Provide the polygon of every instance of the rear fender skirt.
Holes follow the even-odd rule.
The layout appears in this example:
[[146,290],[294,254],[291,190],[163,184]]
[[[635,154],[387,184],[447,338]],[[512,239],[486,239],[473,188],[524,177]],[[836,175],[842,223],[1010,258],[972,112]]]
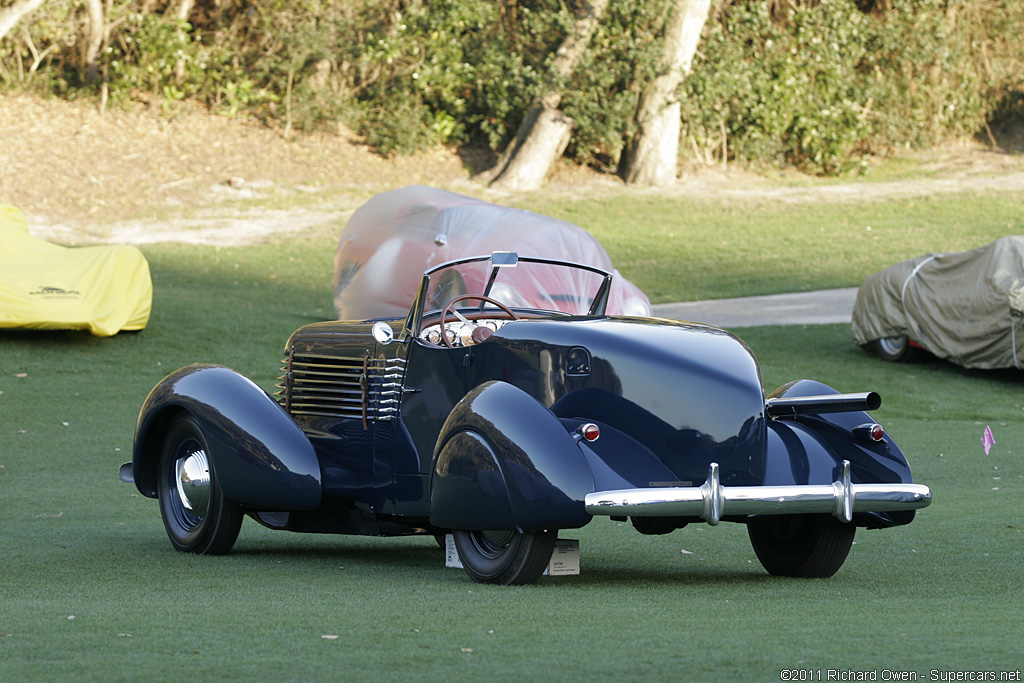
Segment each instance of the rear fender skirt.
[[[864,411],[808,414],[768,421],[764,485],[775,486],[827,484],[835,481],[843,461],[849,461],[852,481],[857,484],[913,484],[914,480],[906,460],[899,448],[887,434],[881,442],[873,443],[858,439],[851,433],[855,426],[874,421]],[[914,509],[860,514],[854,516],[857,524],[872,527],[894,526],[909,523],[915,517]],[[838,393],[826,385],[812,380],[801,380],[780,388],[771,396],[818,396]]]
[[157,497],[158,464],[166,428],[176,415],[183,411],[190,413],[199,422],[207,441],[210,461],[226,497],[237,503],[265,510],[313,510],[321,505],[321,473],[318,459],[309,440],[283,408],[259,386],[236,371],[219,365],[197,364],[172,372],[154,388],[144,403],[138,420],[132,465],[135,484],[140,492],[149,497]]
[[594,479],[583,455],[575,440],[553,413],[526,393],[510,384],[496,381],[478,386],[456,405],[443,426],[435,448],[430,500],[430,521],[435,527],[457,529],[498,529],[515,528],[525,531],[582,527],[592,518],[584,509],[584,496],[594,491]]
[[[808,483],[797,481],[775,481],[779,476],[778,458],[773,458],[773,436],[779,437],[787,444],[789,460],[795,477],[804,469],[803,460],[810,457],[809,468],[819,459],[824,464],[819,466],[827,480],[812,480],[811,483],[826,483],[833,467],[843,460],[850,460],[855,481],[866,483],[914,483],[907,460],[895,442],[886,434],[881,442],[871,442],[853,437],[853,429],[875,420],[863,411],[849,411],[818,414],[805,414],[769,421],[768,463],[765,484]],[[772,393],[769,398],[788,398],[837,394],[831,387],[813,380],[800,380],[786,385]],[[796,433],[805,434],[800,447],[791,435]],[[828,473],[823,472],[827,465]]]

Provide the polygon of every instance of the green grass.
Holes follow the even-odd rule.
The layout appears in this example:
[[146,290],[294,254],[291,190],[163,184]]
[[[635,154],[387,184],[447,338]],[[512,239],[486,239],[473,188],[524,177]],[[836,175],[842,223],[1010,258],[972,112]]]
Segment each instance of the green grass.
[[[876,416],[906,451],[918,480],[934,490],[934,503],[907,527],[859,533],[847,564],[830,580],[786,580],[769,577],[758,565],[742,527],[695,525],[666,536],[643,537],[627,526],[603,519],[563,536],[581,539],[583,574],[543,580],[529,588],[476,586],[460,571],[447,569],[432,539],[382,539],[287,534],[246,522],[235,550],[226,557],[193,557],[173,551],[164,534],[157,504],[116,479],[117,466],[129,458],[136,414],[151,386],[175,368],[195,361],[223,362],[271,388],[286,337],[296,326],[329,317],[332,239],[320,238],[233,249],[162,245],[147,248],[155,285],[154,315],[146,331],[101,340],[79,333],[0,333],[0,679],[53,681],[188,680],[533,680],[558,676],[602,680],[778,680],[782,668],[916,671],[925,680],[931,671],[1021,669],[1024,531],[1024,396],[1020,372],[972,372],[941,363],[893,367],[853,346],[847,325],[739,330],[759,359],[767,389],[802,376],[820,379],[844,391],[878,390],[884,401]],[[844,250],[864,246],[831,227],[870,219],[874,230],[886,225],[886,260],[932,242],[912,216],[899,226],[900,206],[723,208],[681,201],[615,200],[548,206],[595,230],[629,277],[665,283],[663,297],[778,291],[789,277],[795,288],[855,284],[860,270],[882,267]],[[930,202],[932,216],[960,216],[933,230],[941,237],[971,247],[1020,217],[1009,200]],[[706,244],[711,220],[747,231],[734,250]],[[803,225],[814,214],[844,249],[814,248]],[[659,253],[657,236],[674,214],[683,252]],[[756,269],[758,250],[773,249],[779,234],[792,234],[786,256]],[[990,424],[998,443],[986,457],[979,437]],[[744,287],[727,282],[730,271],[747,273]],[[648,274],[644,259],[655,261],[663,275]],[[675,264],[679,253],[689,254],[689,268]],[[637,253],[622,247],[636,237]]]
[[609,251],[617,268],[645,291],[654,303],[766,294],[859,285],[865,276],[893,263],[925,253],[959,251],[983,245],[1001,236],[1024,232],[1024,197],[1011,193],[987,195],[952,195],[879,202],[832,204],[739,201],[728,203],[651,195],[621,195],[602,200],[532,200],[520,205],[536,212],[556,216],[587,228]]

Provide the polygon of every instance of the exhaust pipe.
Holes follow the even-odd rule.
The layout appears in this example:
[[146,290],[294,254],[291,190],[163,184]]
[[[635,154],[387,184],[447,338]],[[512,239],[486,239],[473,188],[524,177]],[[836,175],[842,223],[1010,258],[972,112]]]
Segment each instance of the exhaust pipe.
[[768,418],[776,419],[807,414],[816,414],[867,411],[878,409],[881,404],[881,396],[875,392],[861,392],[863,393],[837,394],[795,397],[767,398],[765,408]]

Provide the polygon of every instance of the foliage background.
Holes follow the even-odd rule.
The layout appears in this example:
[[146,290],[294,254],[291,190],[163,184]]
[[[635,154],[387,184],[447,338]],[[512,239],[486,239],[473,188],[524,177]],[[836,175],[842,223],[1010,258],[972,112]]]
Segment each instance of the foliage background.
[[[532,98],[551,80],[552,52],[573,20],[574,0],[198,0],[186,24],[173,19],[178,0],[107,0],[104,46],[95,83],[85,78],[84,35],[88,25],[85,0],[51,0],[0,42],[0,87],[74,98],[96,97],[107,107],[143,102],[172,114],[178,108],[199,104],[226,116],[255,118],[288,131],[349,126],[383,155],[407,153],[440,144],[500,151],[513,134]],[[896,148],[931,146],[951,138],[977,136],[994,144],[1001,128],[1024,118],[1023,47],[1024,17],[1014,0],[721,0],[714,5],[692,73],[682,89],[685,161],[707,164],[736,161],[834,174],[856,169],[863,154],[884,154]],[[658,36],[671,3],[666,0],[622,0],[610,5],[580,69],[564,87],[562,110],[577,122],[568,154],[574,161],[613,171],[632,127],[639,90],[652,77],[659,52]]]

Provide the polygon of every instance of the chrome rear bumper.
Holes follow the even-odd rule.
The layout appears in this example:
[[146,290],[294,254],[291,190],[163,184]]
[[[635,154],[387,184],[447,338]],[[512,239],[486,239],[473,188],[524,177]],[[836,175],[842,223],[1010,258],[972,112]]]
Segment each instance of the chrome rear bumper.
[[931,492],[927,486],[915,484],[855,484],[851,482],[849,461],[842,461],[840,478],[829,485],[748,486],[728,487],[720,485],[718,463],[711,463],[707,480],[702,486],[612,490],[588,494],[585,499],[586,511],[592,515],[611,516],[674,517],[699,517],[714,526],[726,515],[735,516],[829,513],[846,523],[851,522],[855,512],[880,512],[916,509],[928,506],[931,501]]

